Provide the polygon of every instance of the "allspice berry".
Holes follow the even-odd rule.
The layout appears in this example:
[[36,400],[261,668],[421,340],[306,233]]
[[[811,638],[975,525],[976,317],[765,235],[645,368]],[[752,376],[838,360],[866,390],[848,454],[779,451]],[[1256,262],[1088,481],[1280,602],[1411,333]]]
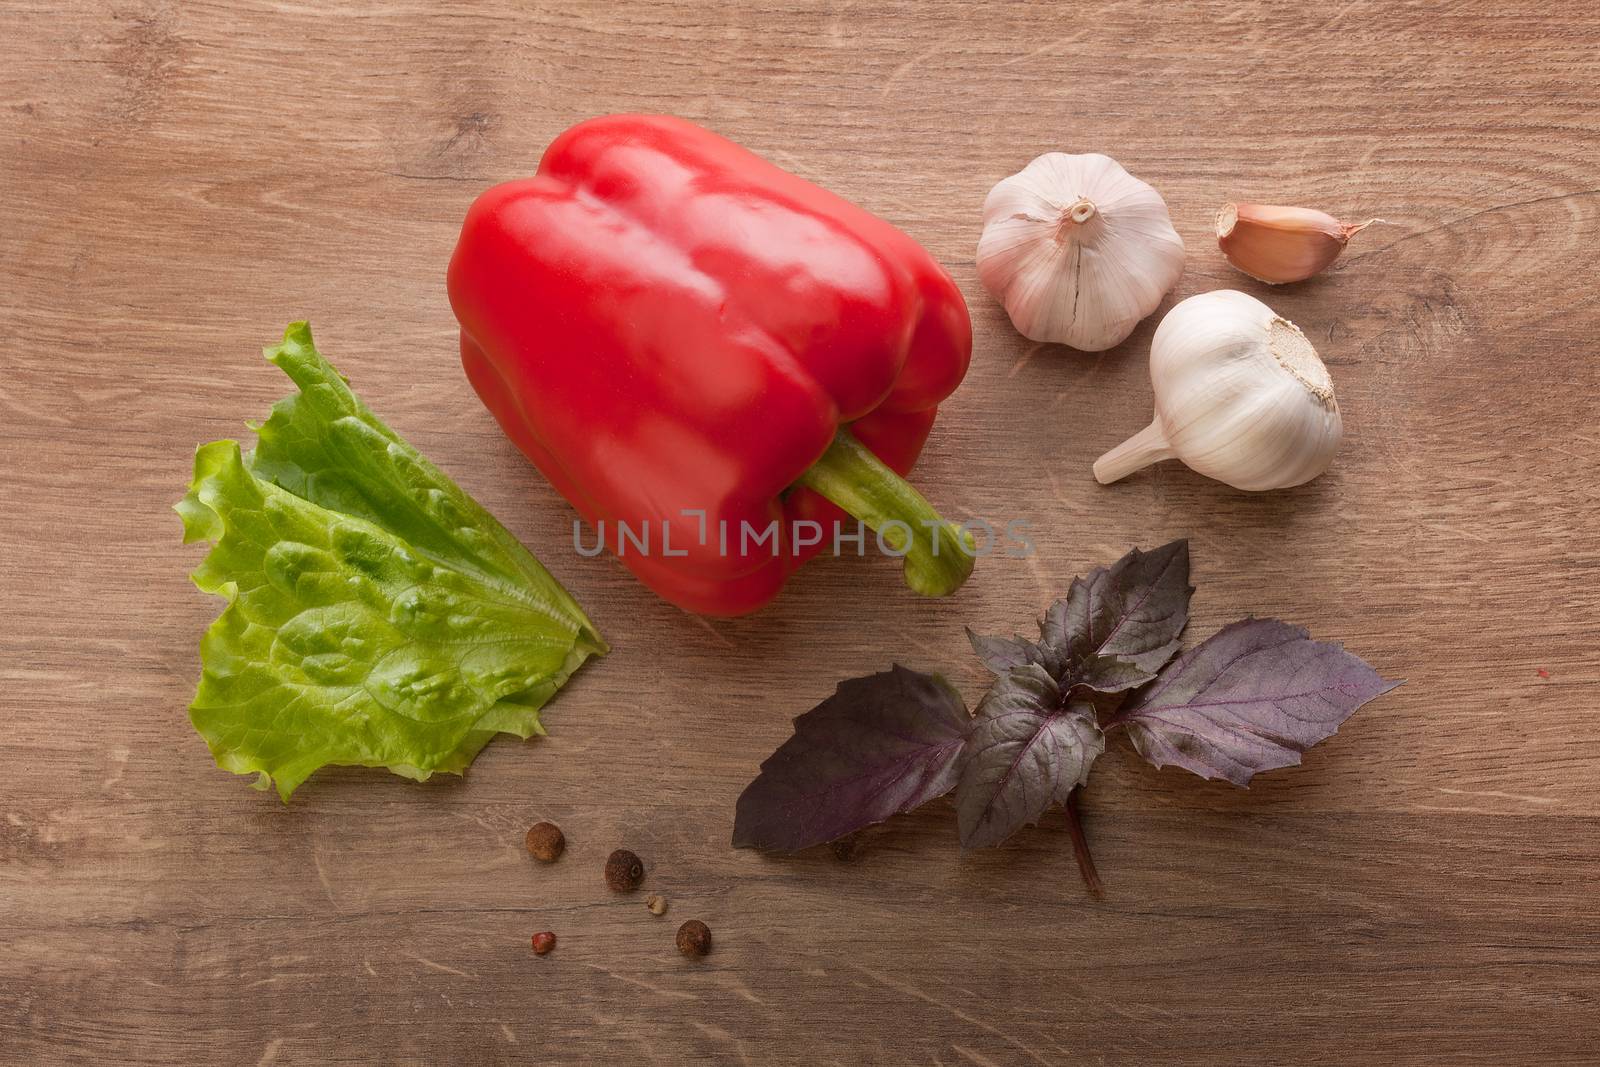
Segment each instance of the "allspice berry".
[[646,906],[650,913],[657,916],[663,915],[668,910],[668,901],[664,896],[657,894],[653,894],[646,900]]
[[711,933],[707,925],[699,920],[690,920],[683,923],[677,931],[676,944],[679,951],[687,957],[702,957],[710,953],[712,942]]
[[552,931],[542,931],[532,935],[531,942],[532,951],[538,955],[546,955],[555,947],[556,937]]
[[561,856],[565,846],[564,834],[556,824],[546,821],[541,821],[530,828],[525,835],[525,845],[528,852],[535,858],[543,862],[553,862]]
[[618,892],[632,892],[643,882],[645,872],[643,863],[635,853],[625,849],[617,849],[610,854],[605,865],[605,879],[609,888]]

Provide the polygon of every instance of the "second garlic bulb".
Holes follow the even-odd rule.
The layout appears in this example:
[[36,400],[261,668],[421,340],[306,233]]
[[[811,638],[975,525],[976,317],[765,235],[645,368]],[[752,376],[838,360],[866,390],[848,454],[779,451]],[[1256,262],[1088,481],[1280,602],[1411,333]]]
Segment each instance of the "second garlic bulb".
[[1099,351],[1119,345],[1157,306],[1183,273],[1184,247],[1160,194],[1105,155],[1050,153],[1039,156],[1022,171],[999,182],[986,197],[976,261],[981,283],[1003,303],[1016,329],[1031,340],[1063,343],[1085,351]]
[[1300,329],[1248,294],[1227,289],[1193,296],[1177,304],[1161,321],[1153,340],[1149,364],[1156,412],[1150,426],[1097,460],[1093,473],[1101,483],[1114,482],[1150,464],[1177,457],[1193,470],[1242,490],[1256,491],[1292,487],[1309,481],[1327,469],[1341,441],[1342,421],[1327,368]]

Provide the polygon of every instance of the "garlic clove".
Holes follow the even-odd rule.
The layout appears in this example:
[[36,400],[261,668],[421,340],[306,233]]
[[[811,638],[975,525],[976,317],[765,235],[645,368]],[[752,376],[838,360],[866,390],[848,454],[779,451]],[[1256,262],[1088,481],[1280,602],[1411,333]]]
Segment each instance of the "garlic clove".
[[1182,272],[1184,249],[1160,194],[1105,155],[1052,153],[1041,155],[1020,172],[997,183],[986,199],[976,260],[981,283],[1000,300],[1018,331],[1031,340],[1065,344],[1087,351],[1101,351],[1121,343],[1175,285]]
[[1371,219],[1358,224],[1346,224],[1323,212],[1305,208],[1227,202],[1218,212],[1216,220],[1217,243],[1232,265],[1245,274],[1272,285],[1302,281],[1322,271],[1337,259],[1352,236],[1381,219]]
[[1156,413],[1150,426],[1097,460],[1093,471],[1100,482],[1111,483],[1155,462],[1175,457],[1199,473],[1249,492],[1285,488],[1309,482],[1328,468],[1342,438],[1342,423],[1329,372],[1302,331],[1248,294],[1226,290],[1197,295],[1180,302],[1161,320],[1152,343],[1150,366]]

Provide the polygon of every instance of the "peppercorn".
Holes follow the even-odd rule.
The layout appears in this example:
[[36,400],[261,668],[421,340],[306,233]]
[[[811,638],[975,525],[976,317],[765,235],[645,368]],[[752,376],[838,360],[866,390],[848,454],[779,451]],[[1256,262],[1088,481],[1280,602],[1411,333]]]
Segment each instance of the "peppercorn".
[[658,894],[653,894],[646,900],[646,906],[650,913],[657,916],[663,915],[667,910],[668,906],[668,902],[666,898]]
[[525,847],[533,857],[543,862],[553,862],[561,856],[565,847],[564,834],[556,824],[546,821],[542,821],[530,827],[525,836]]
[[699,920],[688,920],[679,927],[676,937],[676,946],[683,955],[690,957],[702,957],[710,952],[712,944],[711,932],[705,923]]
[[605,880],[610,889],[619,892],[630,892],[638,888],[644,878],[645,871],[643,863],[635,853],[625,849],[617,849],[610,854],[605,865]]
[[532,951],[536,954],[541,956],[547,954],[556,946],[556,935],[550,931],[541,931],[533,934],[531,940]]
[[830,844],[830,849],[835,858],[842,862],[850,862],[858,857],[863,849],[862,835],[858,832],[854,832],[834,840]]

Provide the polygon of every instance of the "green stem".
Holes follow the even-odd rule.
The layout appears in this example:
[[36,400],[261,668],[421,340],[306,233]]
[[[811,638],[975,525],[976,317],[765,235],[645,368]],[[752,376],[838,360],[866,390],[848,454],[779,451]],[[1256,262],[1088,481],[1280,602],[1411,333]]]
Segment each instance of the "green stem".
[[971,534],[944,520],[922,495],[855,438],[847,428],[841,427],[824,455],[795,483],[817,492],[879,534],[881,542],[896,554],[903,554],[905,580],[911,589],[924,596],[945,596],[960,588],[972,571],[976,548]]

